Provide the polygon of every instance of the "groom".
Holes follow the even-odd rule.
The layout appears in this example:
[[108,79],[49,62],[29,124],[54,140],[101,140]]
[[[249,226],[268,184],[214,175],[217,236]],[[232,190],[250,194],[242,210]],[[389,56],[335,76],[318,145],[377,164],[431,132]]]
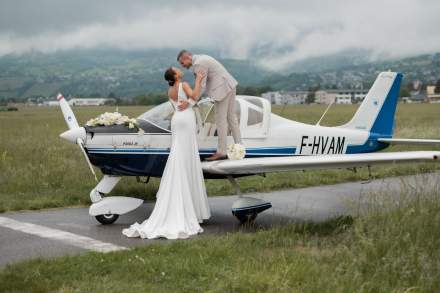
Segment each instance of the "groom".
[[[238,121],[235,112],[235,101],[237,81],[232,76],[224,67],[223,65],[213,58],[207,55],[193,55],[190,51],[182,50],[177,57],[177,61],[188,70],[192,65],[194,73],[202,71],[206,74],[202,84],[202,89],[206,94],[214,100],[215,110],[215,118],[217,127],[218,139],[218,143],[217,152],[213,155],[207,158],[206,161],[212,161],[226,159],[227,139],[228,125],[231,130],[235,143],[241,143],[241,136]],[[185,102],[179,108],[182,110],[187,108],[189,103],[193,105],[196,103],[190,98],[189,102]]]

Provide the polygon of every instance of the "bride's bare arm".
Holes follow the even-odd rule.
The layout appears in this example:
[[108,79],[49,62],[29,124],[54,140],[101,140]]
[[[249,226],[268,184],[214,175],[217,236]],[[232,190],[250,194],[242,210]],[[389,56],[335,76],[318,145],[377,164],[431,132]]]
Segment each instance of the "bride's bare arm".
[[201,94],[201,86],[203,78],[207,75],[204,72],[200,71],[196,74],[195,84],[194,89],[191,89],[190,85],[187,83],[183,83],[183,89],[188,97],[197,102]]

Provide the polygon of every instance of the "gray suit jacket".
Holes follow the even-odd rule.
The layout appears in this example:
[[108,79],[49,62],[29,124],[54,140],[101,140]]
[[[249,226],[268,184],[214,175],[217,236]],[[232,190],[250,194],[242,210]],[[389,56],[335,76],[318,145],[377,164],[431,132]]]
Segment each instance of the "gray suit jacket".
[[212,57],[207,55],[192,55],[192,62],[193,70],[195,73],[202,69],[206,74],[206,76],[202,82],[202,91],[204,91],[206,95],[217,101],[220,101],[224,99],[230,91],[236,87],[238,83],[230,73],[226,70],[222,64]]

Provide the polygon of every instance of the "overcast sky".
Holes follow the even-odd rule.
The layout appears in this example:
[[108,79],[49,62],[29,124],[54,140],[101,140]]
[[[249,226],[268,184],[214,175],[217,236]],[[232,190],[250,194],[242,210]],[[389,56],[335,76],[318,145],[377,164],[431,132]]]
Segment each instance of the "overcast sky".
[[203,48],[219,50],[224,57],[239,58],[253,57],[260,52],[267,52],[259,61],[274,69],[279,69],[293,62],[309,57],[326,55],[349,49],[366,49],[371,51],[371,56],[402,57],[425,53],[440,52],[440,0],[378,0],[284,1],[186,1],[165,0],[161,1],[113,0],[0,0],[0,56],[9,53],[19,53],[35,50],[46,52],[57,50],[77,48],[115,48],[126,49],[173,48]]

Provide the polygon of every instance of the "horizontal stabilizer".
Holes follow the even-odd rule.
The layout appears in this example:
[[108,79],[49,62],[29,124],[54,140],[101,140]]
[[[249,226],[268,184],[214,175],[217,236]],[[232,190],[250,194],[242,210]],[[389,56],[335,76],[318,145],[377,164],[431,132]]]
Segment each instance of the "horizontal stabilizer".
[[410,139],[390,138],[378,138],[378,141],[394,145],[440,145],[440,140],[438,139]]
[[256,174],[297,170],[318,169],[349,168],[376,165],[381,164],[398,163],[436,160],[440,163],[440,151],[408,151],[406,152],[366,153],[358,154],[331,155],[325,156],[297,156],[283,157],[247,158],[240,160],[225,160],[210,162],[202,162],[202,167],[204,172],[212,174],[227,175],[235,175]]

